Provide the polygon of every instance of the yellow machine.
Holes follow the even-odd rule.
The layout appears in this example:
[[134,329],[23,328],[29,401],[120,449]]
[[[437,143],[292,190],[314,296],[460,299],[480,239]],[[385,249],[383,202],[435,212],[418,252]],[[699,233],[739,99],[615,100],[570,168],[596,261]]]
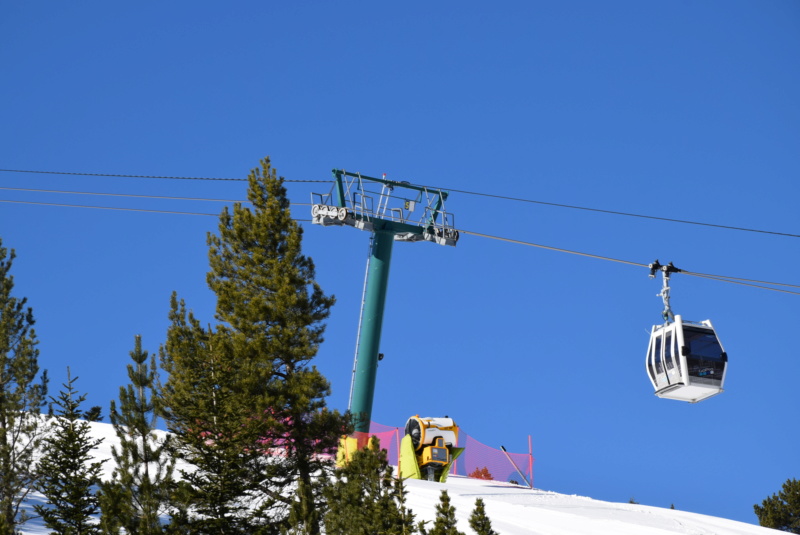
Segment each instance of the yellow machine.
[[416,415],[408,419],[405,428],[405,435],[401,442],[400,449],[400,474],[402,478],[423,479],[423,472],[426,480],[444,482],[454,461],[460,456],[464,449],[457,447],[459,429],[451,417],[432,418]]

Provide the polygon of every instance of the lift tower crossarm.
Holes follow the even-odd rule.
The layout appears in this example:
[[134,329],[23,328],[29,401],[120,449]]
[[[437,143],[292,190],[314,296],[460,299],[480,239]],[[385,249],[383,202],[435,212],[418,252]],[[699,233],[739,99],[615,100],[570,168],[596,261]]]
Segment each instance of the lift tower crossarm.
[[402,181],[396,181],[383,178],[368,177],[359,173],[354,173],[335,169],[331,171],[336,175],[347,176],[353,178],[381,183],[395,187],[400,187],[421,192],[434,191],[441,191],[445,198],[448,196],[448,192],[412,184],[408,182]]
[[[358,341],[351,395],[350,411],[356,419],[355,431],[369,432],[376,380],[380,341],[388,282],[389,269],[394,241],[430,241],[443,245],[455,246],[460,236],[454,226],[452,214],[446,212],[444,203],[448,196],[447,192],[437,189],[334,169],[334,186],[329,194],[312,193],[312,223],[327,226],[350,226],[373,233]],[[399,196],[394,190],[405,190],[413,192],[409,197]],[[381,192],[370,191],[366,186],[370,183],[380,186]],[[413,217],[418,205],[423,205],[422,215],[417,218]],[[390,207],[391,203],[399,199],[402,203],[401,207]]]
[[[459,236],[454,227],[453,216],[445,211],[446,191],[383,178],[375,178],[343,170],[333,169],[334,185],[330,194],[312,194],[312,209],[313,223],[325,226],[338,225],[352,226],[367,231],[383,231],[391,233],[396,241],[431,241],[444,245],[455,245]],[[380,185],[382,191],[378,192],[369,189],[369,184]],[[423,205],[421,217],[413,215],[418,205]],[[399,207],[390,207],[391,202],[398,199],[404,202]],[[414,193],[403,198],[401,190]]]

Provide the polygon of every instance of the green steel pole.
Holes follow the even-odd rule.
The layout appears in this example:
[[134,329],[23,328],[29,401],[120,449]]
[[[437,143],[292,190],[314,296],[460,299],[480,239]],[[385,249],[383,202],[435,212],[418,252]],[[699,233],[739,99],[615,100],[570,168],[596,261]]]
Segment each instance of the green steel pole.
[[394,238],[394,234],[390,232],[375,230],[370,259],[363,314],[360,329],[358,352],[350,411],[356,419],[355,432],[369,432],[376,380],[383,316],[387,292],[390,263]]
[[335,198],[336,206],[341,207],[346,207],[343,183],[343,176],[342,171],[336,170],[334,168],[333,172],[335,179],[335,191],[336,195]]

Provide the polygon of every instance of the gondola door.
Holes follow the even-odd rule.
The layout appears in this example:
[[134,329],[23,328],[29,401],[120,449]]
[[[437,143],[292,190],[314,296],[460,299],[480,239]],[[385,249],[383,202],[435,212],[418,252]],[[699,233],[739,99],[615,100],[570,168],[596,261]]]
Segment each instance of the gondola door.
[[667,326],[664,325],[660,326],[653,326],[651,333],[650,341],[647,358],[647,370],[652,384],[656,391],[669,386],[668,376],[665,372],[664,359],[664,330]]
[[657,395],[666,390],[672,389],[683,383],[682,365],[677,334],[673,324],[655,325],[652,329],[647,361],[647,371]]

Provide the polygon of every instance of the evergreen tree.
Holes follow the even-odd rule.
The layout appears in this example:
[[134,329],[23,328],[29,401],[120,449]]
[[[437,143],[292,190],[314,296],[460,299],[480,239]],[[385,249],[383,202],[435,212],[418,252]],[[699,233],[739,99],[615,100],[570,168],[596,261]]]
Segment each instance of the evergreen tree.
[[398,519],[395,524],[398,528],[394,535],[404,535],[411,534],[416,532],[414,521],[414,514],[407,506],[407,498],[408,492],[405,487],[403,479],[398,477],[394,479],[394,498],[397,504]]
[[499,535],[492,528],[491,522],[486,514],[484,502],[482,498],[477,498],[475,504],[475,508],[471,514],[469,521],[470,527],[474,530],[477,535]]
[[235,204],[232,217],[225,209],[221,217],[218,236],[209,235],[211,270],[208,275],[208,284],[217,296],[217,319],[230,327],[230,335],[236,340],[238,358],[244,357],[250,382],[246,391],[251,403],[255,400],[253,419],[266,446],[283,450],[285,462],[271,463],[263,490],[273,495],[283,495],[299,481],[292,508],[307,512],[289,521],[296,531],[317,534],[321,521],[321,487],[328,479],[321,476],[330,470],[332,464],[318,453],[334,451],[340,437],[346,430],[346,420],[336,412],[327,410],[325,399],[330,393],[330,384],[310,363],[323,340],[324,324],[336,299],[325,295],[316,281],[313,261],[301,252],[302,229],[291,217],[283,181],[265,158],[260,169],[254,169],[249,178],[248,198],[253,210]]
[[[251,508],[258,503],[258,482],[254,481],[255,473],[266,471],[266,459],[251,428],[252,413],[243,396],[237,395],[246,379],[230,348],[229,340],[223,333],[204,329],[173,293],[170,316],[171,323],[167,341],[160,354],[162,365],[170,376],[161,393],[166,407],[165,420],[176,441],[176,453],[190,468],[180,470],[182,482],[176,490],[173,506],[185,513],[178,516],[188,533],[244,534],[267,523],[264,519],[252,518]],[[173,522],[172,529],[179,527]]]
[[314,263],[301,252],[302,229],[292,220],[283,182],[265,159],[249,176],[248,198],[252,208],[236,203],[231,214],[226,207],[220,216],[219,235],[208,235],[210,270],[207,281],[217,297],[216,326],[204,327],[173,294],[167,341],[161,352],[161,364],[169,376],[163,391],[168,428],[177,434],[180,454],[194,469],[183,473],[190,493],[194,494],[189,522],[221,522],[235,533],[241,528],[249,533],[257,528],[264,533],[288,530],[294,533],[319,533],[323,509],[320,493],[332,465],[321,453],[332,451],[346,428],[346,420],[336,412],[327,410],[325,400],[330,391],[328,381],[310,364],[320,343],[333,298],[325,295],[315,280]]
[[119,528],[124,528],[125,533],[132,535],[151,535],[163,532],[159,515],[166,513],[175,460],[168,452],[170,444],[169,435],[159,438],[156,431],[159,414],[157,391],[158,376],[155,357],[150,356],[142,348],[140,336],[136,336],[134,350],[129,353],[134,364],[128,364],[127,370],[130,383],[119,390],[119,409],[115,401],[111,400],[110,419],[119,440],[119,448],[112,446],[112,456],[116,464],[111,481],[101,484],[100,503],[102,514],[102,525],[104,533],[119,533]]
[[426,531],[420,523],[420,532],[424,535],[465,535],[457,529],[457,523],[455,515],[456,508],[451,505],[449,496],[446,490],[442,490],[439,502],[436,507],[436,516],[431,531]]
[[754,504],[754,509],[759,521],[760,525],[790,533],[800,534],[800,481],[793,479],[788,479],[783,485],[781,491],[764,500],[761,506]]
[[99,511],[98,500],[92,489],[100,483],[100,474],[103,461],[93,461],[92,452],[103,440],[91,438],[90,424],[81,418],[85,415],[80,406],[86,399],[86,394],[78,395],[74,387],[77,377],[72,378],[68,367],[68,378],[57,398],[51,398],[50,414],[55,416],[50,433],[44,440],[43,455],[38,467],[39,477],[37,488],[46,498],[46,505],[37,505],[33,508],[43,518],[45,525],[56,533],[75,535],[96,534],[101,532],[91,516]]
[[378,533],[388,535],[405,535],[415,532],[413,515],[405,506],[406,491],[401,480],[393,477],[393,469],[388,463],[386,450],[380,448],[378,440],[373,437],[367,448],[355,452],[347,465],[336,471],[334,483],[324,492],[329,506],[324,521],[327,535],[370,535]]
[[46,401],[47,387],[47,376],[45,371],[37,381],[39,371],[37,341],[33,328],[34,320],[32,309],[26,306],[26,298],[18,299],[12,296],[14,284],[10,271],[16,254],[3,247],[0,239],[0,535],[11,535],[27,517],[21,509],[22,503],[26,500],[35,480],[35,460],[38,456],[44,429],[41,411]]
[[103,418],[102,411],[102,406],[92,406],[89,410],[85,411],[84,415],[84,419],[90,422],[102,422]]

